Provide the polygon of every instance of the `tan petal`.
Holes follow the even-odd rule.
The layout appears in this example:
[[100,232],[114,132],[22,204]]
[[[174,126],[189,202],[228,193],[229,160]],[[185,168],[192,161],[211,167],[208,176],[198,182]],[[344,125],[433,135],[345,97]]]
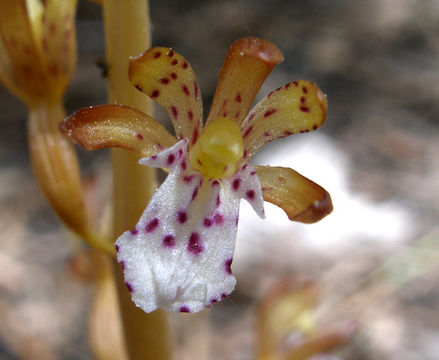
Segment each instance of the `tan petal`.
[[272,70],[276,64],[280,63],[283,59],[282,53],[270,42],[255,38],[247,38],[238,40],[230,47],[221,70],[212,106],[206,124],[219,117],[224,116],[235,120],[240,124],[246,116],[256,95],[265,79]]
[[262,188],[264,200],[272,203],[282,208],[287,213],[289,220],[305,223],[313,223],[320,220],[331,212],[333,208],[331,199],[329,193],[324,189],[315,183],[291,169],[280,167],[256,166],[255,168],[260,180]]
[[136,152],[144,156],[151,156],[166,148],[171,146],[177,141],[166,129],[155,120],[142,112],[127,106],[119,105],[100,105],[96,106],[80,109],[68,117],[65,121],[60,124],[60,128],[63,133],[71,137],[84,148],[88,150],[93,150],[102,148],[117,147],[122,148]]
[[130,60],[129,77],[134,86],[164,107],[168,112],[172,121],[178,139],[187,138],[193,145],[198,137],[202,122],[202,102],[199,88],[194,71],[187,60],[180,55],[169,48],[157,47],[148,50],[137,57]]
[[272,92],[258,103],[249,114],[242,125],[242,129],[244,148],[244,156],[249,158],[258,151],[258,149],[270,141],[297,133],[301,133],[315,130],[323,124],[326,118],[327,108],[327,101],[326,97],[320,89],[313,83],[301,80],[286,85]]

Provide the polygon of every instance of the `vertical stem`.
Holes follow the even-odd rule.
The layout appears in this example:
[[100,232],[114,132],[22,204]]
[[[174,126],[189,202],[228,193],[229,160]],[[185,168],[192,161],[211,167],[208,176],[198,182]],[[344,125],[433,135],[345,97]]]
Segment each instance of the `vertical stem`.
[[[133,56],[150,47],[150,33],[149,10],[147,0],[103,0],[106,41],[107,64],[109,69],[109,102],[128,105],[139,109],[148,114],[152,114],[152,105],[146,97],[135,89],[128,79],[128,57]],[[122,273],[119,265],[114,262],[114,270],[121,312],[128,355],[130,359],[169,359],[171,355],[171,347],[167,314],[159,310],[148,315],[134,305],[124,284]],[[120,149],[112,151],[112,158],[114,185],[114,237],[118,236],[135,225],[156,187],[156,170],[137,165],[138,156],[130,152]]]

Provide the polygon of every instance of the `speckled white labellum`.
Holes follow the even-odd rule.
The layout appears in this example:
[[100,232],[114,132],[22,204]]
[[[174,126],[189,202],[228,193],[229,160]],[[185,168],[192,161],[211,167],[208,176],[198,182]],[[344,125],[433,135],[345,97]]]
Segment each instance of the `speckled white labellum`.
[[251,203],[259,215],[263,217],[263,199],[259,180],[253,168],[249,165],[245,165],[230,178],[217,180],[207,179],[191,167],[188,158],[188,143],[185,139],[155,156],[141,159],[139,163],[150,166],[170,168],[170,173],[151,200],[135,228],[122,234],[116,242],[117,258],[124,270],[126,284],[136,305],[149,313],[159,308],[169,311],[196,312],[222,299],[233,291],[236,281],[231,271],[231,266],[234,249],[239,211],[239,201],[242,196]]

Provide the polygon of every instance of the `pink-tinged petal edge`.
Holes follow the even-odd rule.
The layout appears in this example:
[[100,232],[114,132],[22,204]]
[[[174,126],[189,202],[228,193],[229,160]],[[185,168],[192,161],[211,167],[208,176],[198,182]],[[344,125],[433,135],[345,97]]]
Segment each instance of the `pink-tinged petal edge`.
[[169,175],[154,195],[134,229],[123,233],[116,242],[118,261],[123,264],[126,284],[136,305],[149,313],[158,308],[176,312],[197,312],[225,297],[233,291],[236,281],[231,271],[239,210],[239,201],[242,196],[251,203],[260,216],[263,216],[262,195],[259,179],[251,165],[245,165],[233,176],[227,179],[215,180],[204,178],[189,165],[188,158],[188,141],[185,139],[155,156],[141,159],[139,163],[150,166],[170,168]]

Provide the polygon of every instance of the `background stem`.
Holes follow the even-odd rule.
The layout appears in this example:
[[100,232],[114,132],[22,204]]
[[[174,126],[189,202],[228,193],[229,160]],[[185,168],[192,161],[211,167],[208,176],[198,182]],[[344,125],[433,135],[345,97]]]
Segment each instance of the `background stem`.
[[[106,41],[106,53],[109,72],[108,80],[109,90],[109,102],[128,105],[136,108],[148,114],[152,115],[152,104],[146,96],[135,89],[128,79],[128,65],[129,57],[136,55],[150,47],[150,27],[148,1],[144,0],[104,0],[103,4]],[[148,315],[134,305],[124,284],[122,270],[115,261],[113,265],[127,349],[129,359],[169,359],[171,355],[171,346],[169,333],[168,314],[158,310]],[[118,237],[123,232],[134,227],[146,205],[156,188],[156,173],[154,169],[138,165],[138,156],[128,151],[118,149],[112,151],[112,157],[114,189],[114,238]]]

